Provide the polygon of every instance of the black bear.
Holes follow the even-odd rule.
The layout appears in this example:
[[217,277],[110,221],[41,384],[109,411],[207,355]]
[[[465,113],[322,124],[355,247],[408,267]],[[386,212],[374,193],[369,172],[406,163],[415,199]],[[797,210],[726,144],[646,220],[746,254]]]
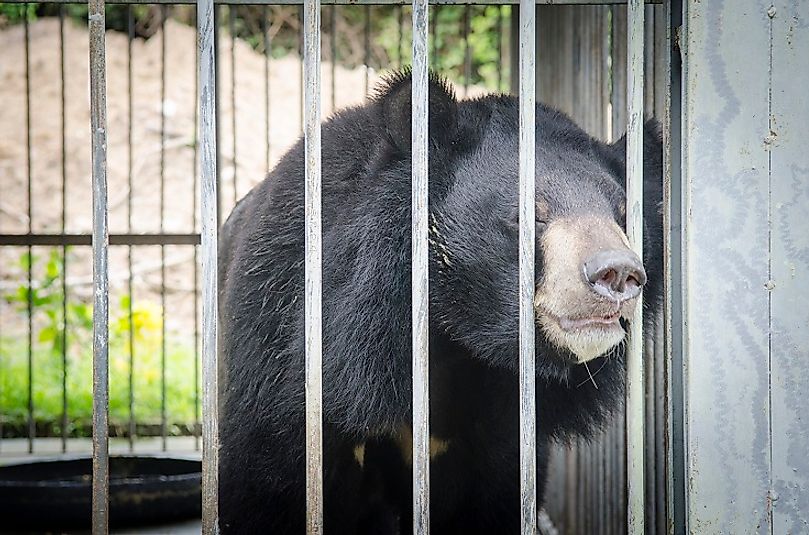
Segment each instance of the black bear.
[[[518,416],[518,100],[501,94],[458,102],[446,82],[431,74],[429,104],[431,524],[434,533],[517,533],[519,527]],[[322,124],[324,486],[325,529],[331,533],[406,533],[411,531],[411,185],[411,79],[408,71],[390,75],[367,105],[343,111]],[[654,306],[660,293],[661,249],[662,143],[655,123],[645,125],[645,266],[628,247],[625,231],[625,139],[611,145],[593,139],[560,112],[538,104],[536,112],[536,344],[539,492],[542,499],[550,442],[596,431],[622,404],[625,378],[624,345],[628,323],[642,289],[647,306]],[[305,520],[304,431],[304,147],[299,141],[260,184],[238,203],[222,230],[220,258],[222,389],[220,491],[221,530],[230,533],[303,533]]]

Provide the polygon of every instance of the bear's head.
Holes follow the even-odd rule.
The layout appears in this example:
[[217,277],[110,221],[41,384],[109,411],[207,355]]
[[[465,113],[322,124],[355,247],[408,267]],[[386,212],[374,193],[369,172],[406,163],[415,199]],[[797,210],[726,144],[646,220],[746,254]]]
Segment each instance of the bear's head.
[[[576,364],[611,354],[621,355],[632,313],[644,297],[650,305],[658,299],[661,266],[658,234],[662,224],[659,207],[662,184],[662,145],[657,127],[651,121],[645,127],[645,263],[630,249],[625,230],[625,138],[611,145],[592,138],[561,113],[540,105],[536,115],[536,288],[534,300],[538,374],[557,375]],[[431,282],[431,332],[441,332],[479,357],[499,366],[516,367],[518,340],[518,193],[519,161],[518,100],[510,96],[492,96],[457,102],[449,86],[437,77],[430,76],[429,149]],[[384,130],[391,156],[410,160],[410,76],[406,73],[392,76],[376,98],[380,129]]]

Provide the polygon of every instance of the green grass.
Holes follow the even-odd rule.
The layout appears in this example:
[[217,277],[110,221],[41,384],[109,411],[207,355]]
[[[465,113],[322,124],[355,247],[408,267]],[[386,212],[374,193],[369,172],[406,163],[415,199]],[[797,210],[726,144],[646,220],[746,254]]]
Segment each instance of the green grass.
[[[26,428],[28,413],[28,367],[27,342],[3,337],[0,341],[0,359],[2,366],[0,377],[0,410],[7,432]],[[172,344],[167,346],[166,361],[166,414],[172,433],[177,434],[194,423],[195,400],[193,350]],[[52,430],[53,435],[61,432],[63,392],[62,383],[62,356],[37,347],[33,353],[33,395],[34,417],[38,427]],[[141,426],[158,425],[161,419],[161,350],[151,351],[142,346],[136,349],[133,379],[134,419]],[[92,420],[92,353],[89,349],[68,354],[67,394],[68,436],[84,436]],[[129,356],[126,348],[114,343],[110,350],[110,425],[125,429],[129,420]]]
[[[26,429],[28,415],[28,361],[27,340],[1,338],[0,343],[0,411],[8,434],[15,429]],[[195,419],[194,353],[191,349],[167,341],[166,362],[166,412],[171,434],[179,434],[182,429],[191,427]],[[62,355],[36,345],[33,354],[33,392],[34,417],[38,427],[48,429],[54,434],[61,433],[63,402],[63,370]],[[140,344],[135,349],[133,381],[133,417],[140,426],[158,425],[161,420],[161,356],[159,338],[156,344]],[[85,436],[92,420],[92,348],[86,345],[80,348],[72,347],[67,356],[67,394],[68,436]],[[130,393],[129,378],[130,364],[127,342],[120,340],[110,343],[110,426],[124,428],[128,427]]]
[[[26,284],[2,296],[22,322],[26,323],[29,298],[35,312],[30,367],[28,335],[24,330],[21,336],[12,336],[6,331],[0,339],[0,411],[6,437],[27,434],[29,390],[29,368],[32,373],[31,388],[35,422],[44,435],[61,435],[63,407],[63,377],[66,377],[68,436],[88,436],[92,418],[92,308],[86,303],[68,300],[67,313],[68,328],[66,339],[62,329],[61,256],[54,253],[48,257],[43,270],[43,259],[33,258],[35,272],[42,273],[30,295]],[[109,349],[110,395],[109,415],[110,425],[117,431],[126,429],[130,418],[130,396],[134,399],[132,415],[139,428],[160,425],[162,410],[162,309],[149,300],[133,301],[131,324],[129,314],[129,296],[125,296],[111,309]],[[195,397],[198,390],[195,384],[195,354],[190,342],[176,334],[167,333],[165,347],[165,412],[171,435],[186,432],[195,422]],[[130,392],[130,332],[133,348],[132,388]],[[24,254],[20,260],[21,267],[27,269],[28,257]],[[67,370],[65,375],[63,353],[66,357]]]

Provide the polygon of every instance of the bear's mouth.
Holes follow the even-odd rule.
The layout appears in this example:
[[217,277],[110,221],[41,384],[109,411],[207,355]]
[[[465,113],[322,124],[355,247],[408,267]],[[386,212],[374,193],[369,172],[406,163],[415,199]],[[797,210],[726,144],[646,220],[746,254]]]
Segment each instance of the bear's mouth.
[[602,316],[593,316],[581,318],[561,317],[557,317],[551,316],[559,325],[562,330],[568,332],[591,328],[620,328],[620,322],[621,313],[619,309],[613,313]]
[[597,313],[589,316],[559,316],[552,313],[543,307],[537,307],[537,323],[541,328],[547,340],[558,347],[567,349],[573,354],[578,362],[585,362],[604,354],[620,343],[627,334],[620,320],[626,317],[627,307],[622,306],[617,310],[613,309],[602,315]]

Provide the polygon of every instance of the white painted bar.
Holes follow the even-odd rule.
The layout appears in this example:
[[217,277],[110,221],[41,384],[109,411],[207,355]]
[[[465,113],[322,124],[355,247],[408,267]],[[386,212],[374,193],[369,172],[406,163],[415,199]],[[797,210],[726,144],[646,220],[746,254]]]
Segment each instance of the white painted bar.
[[535,368],[535,317],[534,313],[535,273],[535,161],[536,154],[535,137],[536,89],[535,44],[536,40],[535,3],[530,0],[521,0],[519,16],[519,244],[519,384],[520,406],[520,465],[521,531],[523,535],[535,535],[537,528],[537,498]]
[[413,398],[412,402],[413,458],[413,534],[424,535],[429,533],[429,359],[428,332],[428,116],[428,0],[413,0],[412,87],[412,195],[411,199],[412,221],[412,269],[411,273],[412,289],[412,362]]
[[[627,106],[626,191],[627,197],[626,226],[630,247],[643,259],[643,135],[644,113],[643,105],[644,91],[644,6],[642,0],[630,0],[627,9]],[[628,534],[643,534],[645,527],[644,422],[645,415],[644,384],[643,302],[641,295],[632,319],[627,356],[627,390],[626,411],[627,445]]]
[[218,424],[218,369],[217,336],[218,293],[217,282],[217,237],[218,225],[216,169],[216,100],[214,4],[213,0],[198,0],[197,4],[199,116],[199,154],[201,226],[202,300],[202,331],[203,417],[202,428],[203,450],[202,483],[202,532],[206,535],[218,534],[218,451],[219,447]]
[[306,405],[306,532],[311,535],[323,533],[323,454],[322,407],[322,233],[321,210],[321,134],[320,119],[321,111],[320,48],[320,0],[306,0],[304,7],[304,63],[303,76],[304,98],[303,105],[305,148],[305,377]]

